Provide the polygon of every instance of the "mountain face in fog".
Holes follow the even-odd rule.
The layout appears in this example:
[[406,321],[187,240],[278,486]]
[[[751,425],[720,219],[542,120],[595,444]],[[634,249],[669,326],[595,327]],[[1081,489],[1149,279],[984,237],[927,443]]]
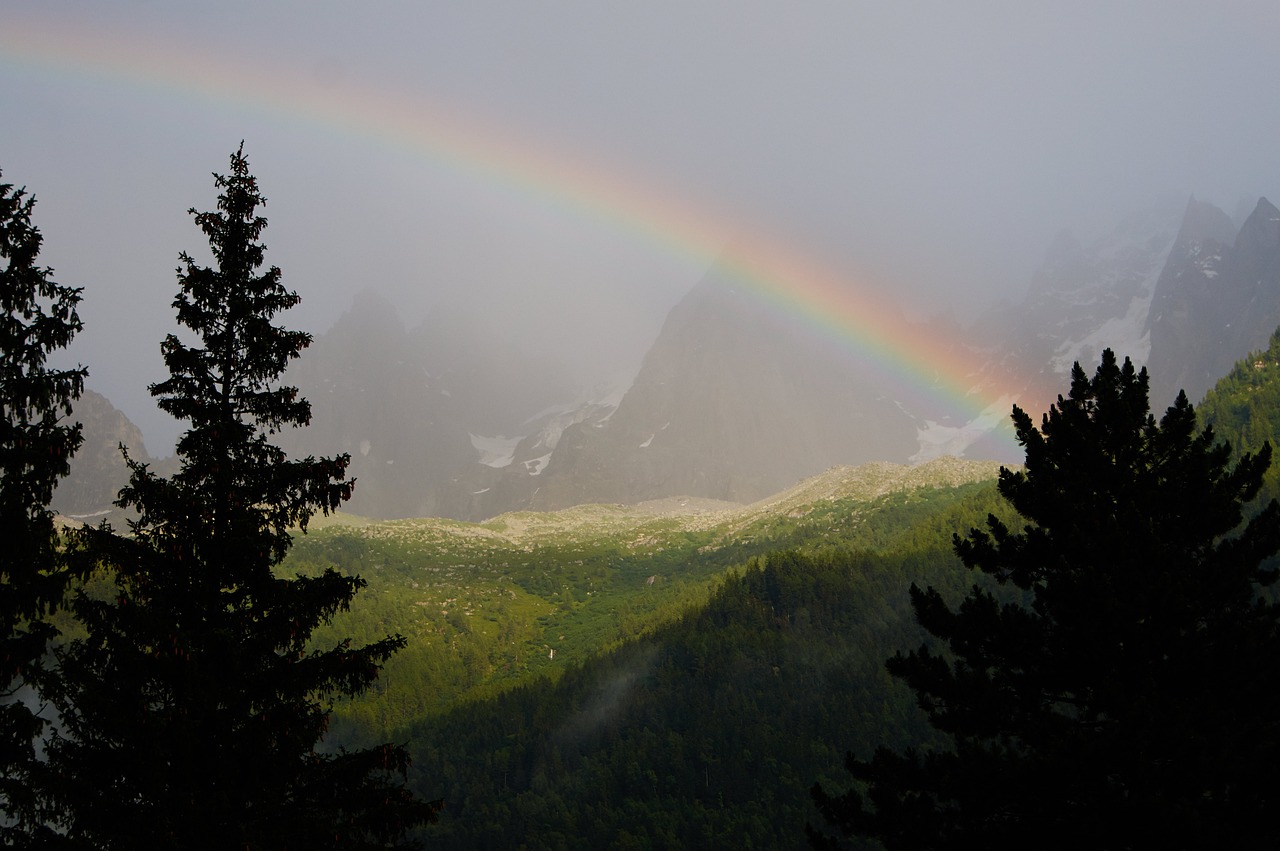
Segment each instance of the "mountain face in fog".
[[280,434],[279,443],[294,456],[347,453],[352,457],[348,474],[357,478],[357,492],[348,509],[356,513],[387,517],[440,514],[446,508],[439,486],[450,479],[464,463],[468,447],[456,407],[444,386],[421,362],[394,308],[376,295],[363,292],[330,331],[316,339],[307,353],[290,368],[286,379],[296,384],[313,407],[310,427]]
[[[565,365],[538,360],[481,331],[475,316],[443,311],[408,331],[393,306],[370,292],[357,296],[350,310],[304,354],[286,375],[313,404],[312,427],[277,436],[292,455],[350,453],[357,486],[348,511],[379,517],[433,516],[478,520],[517,509],[551,510],[589,502],[627,503],[678,495],[749,503],[835,465],[926,460],[942,452],[1004,459],[990,430],[996,419],[1007,424],[1007,409],[990,422],[939,423],[940,413],[918,408],[929,399],[904,400],[839,346],[828,344],[737,286],[732,275],[715,269],[674,307],[629,386],[578,392]],[[938,320],[937,335],[984,357],[989,367],[973,379],[980,398],[1011,392],[1035,419],[1064,388],[1074,361],[1090,369],[1106,347],[1151,369],[1153,408],[1161,410],[1182,386],[1194,401],[1237,360],[1264,346],[1280,321],[1280,212],[1263,198],[1238,232],[1222,211],[1193,200],[1180,215],[1176,209],[1130,217],[1110,234],[1084,242],[1065,234],[1053,243],[1022,301],[991,312],[965,333]],[[140,433],[102,398],[87,393],[76,413],[85,422],[86,444],[54,503],[69,514],[105,509],[125,477],[116,446],[122,440],[144,459]],[[1008,374],[1023,377],[1019,388],[997,385]]]
[[1159,281],[1148,323],[1151,339],[1150,366],[1153,408],[1171,404],[1180,388],[1195,403],[1238,360],[1250,352],[1266,348],[1271,335],[1280,323],[1280,211],[1263,197],[1237,233],[1228,215],[1210,205],[1191,200],[1178,239]]
[[1238,230],[1228,215],[1212,205],[1192,199],[1179,216],[1157,211],[1131,217],[1112,233],[1086,244],[1064,234],[1051,246],[1024,300],[983,317],[973,338],[990,341],[989,360],[1029,376],[1021,404],[1030,411],[1043,410],[1065,388],[1073,362],[1079,361],[1087,370],[1108,347],[1150,370],[1152,408],[1161,412],[1183,388],[1193,404],[1242,357],[1265,347],[1280,322],[1280,210],[1263,198]]
[[750,502],[835,465],[877,460],[906,461],[917,448],[916,425],[875,378],[862,372],[844,353],[815,339],[736,288],[727,273],[713,273],[673,309],[632,385],[622,396],[574,400],[556,368],[493,349],[458,321],[429,323],[411,333],[404,330],[391,306],[372,294],[362,294],[347,314],[314,344],[288,376],[313,403],[313,427],[280,437],[291,453],[349,452],[357,485],[349,510],[377,516],[445,516],[476,520],[514,509],[556,509],[586,502],[629,502],[678,494]]
[[289,374],[314,408],[311,428],[281,436],[282,444],[295,455],[348,452],[357,484],[350,511],[378,516],[443,516],[477,520],[513,509],[556,509],[586,502],[630,502],[678,494],[750,502],[835,465],[877,460],[905,461],[916,449],[916,424],[872,377],[861,373],[843,353],[813,339],[734,287],[727,274],[712,274],[674,308],[626,395],[574,400],[560,370],[502,350],[454,316],[406,332],[391,306],[370,292],[359,296],[350,311],[312,346]]
[[82,445],[73,457],[69,476],[58,484],[51,505],[54,511],[71,517],[105,513],[110,509],[119,491],[128,481],[129,475],[120,447],[126,447],[132,459],[145,463],[151,461],[144,444],[141,431],[103,396],[86,389],[74,405],[74,419],[81,424]]
[[345,508],[354,513],[380,517],[438,516],[475,518],[481,510],[472,493],[489,485],[471,434],[510,433],[551,400],[561,400],[571,392],[557,370],[532,358],[514,353],[475,330],[474,318],[461,313],[432,318],[415,330],[406,329],[395,307],[371,290],[356,295],[351,308],[294,363],[286,376],[312,404],[312,425],[277,436],[281,446],[295,456],[347,453],[352,457],[349,474],[357,479],[355,494]]
[[916,448],[916,424],[871,376],[861,373],[843,353],[814,340],[811,335],[736,288],[728,276],[713,272],[672,310],[633,383],[608,421],[578,423],[565,430],[529,502],[534,509],[552,509],[585,502],[632,502],[677,494],[743,502],[754,501],[837,464],[855,464],[872,460],[905,460]]
[[1140,365],[1147,361],[1151,346],[1147,322],[1157,285],[1179,230],[1177,210],[1157,209],[1128,217],[1114,231],[1084,243],[1069,233],[1062,233],[1049,248],[1022,302],[989,313],[975,328],[974,339],[991,341],[990,358],[1011,373],[1026,376],[1027,384],[1022,390],[1023,406],[1030,411],[1043,411],[1066,387],[1072,365],[1078,361],[1089,371],[1106,347]]

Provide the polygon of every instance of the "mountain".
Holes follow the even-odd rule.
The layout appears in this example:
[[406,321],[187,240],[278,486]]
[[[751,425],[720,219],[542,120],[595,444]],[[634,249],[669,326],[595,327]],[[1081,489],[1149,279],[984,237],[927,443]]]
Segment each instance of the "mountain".
[[1096,363],[1106,347],[1143,365],[1148,359],[1152,341],[1146,324],[1159,281],[1180,229],[1177,210],[1155,208],[1126,217],[1113,231],[1083,242],[1068,231],[1060,234],[1050,246],[1024,297],[1017,303],[992,311],[978,322],[972,332],[975,339],[991,341],[990,369],[1024,380],[1017,393],[1024,408],[1031,412],[1044,411],[1066,384],[1073,364],[1078,361],[1087,369]]
[[[576,366],[534,357],[488,326],[482,313],[443,307],[409,330],[395,307],[368,290],[291,368],[287,376],[313,404],[312,426],[277,438],[295,456],[349,452],[357,484],[350,511],[376,517],[436,516],[475,521],[513,510],[551,510],[584,503],[628,503],[677,496],[749,502],[835,465],[872,461],[921,462],[947,454],[1017,460],[1008,437],[1009,408],[1015,401],[1036,418],[1063,389],[1074,361],[1089,369],[1107,347],[1151,370],[1153,408],[1162,409],[1182,386],[1194,401],[1241,356],[1263,347],[1280,321],[1280,211],[1262,198],[1237,232],[1229,216],[1194,198],[1183,208],[1158,209],[1126,218],[1113,232],[1083,240],[1065,232],[1054,241],[1021,300],[984,314],[969,329],[942,318],[914,325],[907,337],[931,340],[955,356],[932,354],[934,362],[967,363],[968,396],[990,404],[966,423],[940,407],[940,393],[895,386],[840,345],[823,339],[742,285],[742,270],[717,264],[671,311],[634,377],[612,386],[582,389],[570,378]],[[85,484],[97,490],[74,507],[99,506],[111,485]]]
[[749,502],[835,465],[878,460],[904,461],[918,449],[917,421],[901,409],[883,384],[834,347],[819,341],[740,290],[729,273],[718,268],[674,307],[632,384],[574,396],[560,369],[507,350],[459,313],[430,319],[412,332],[405,329],[394,308],[373,293],[362,293],[332,329],[319,337],[287,376],[313,404],[312,427],[280,438],[291,454],[348,452],[357,484],[350,511],[379,517],[440,516],[477,520],[515,509],[550,510],[588,502],[632,502],[679,495]]
[[1191,199],[1176,243],[1158,283],[1147,325],[1152,340],[1148,368],[1152,375],[1152,398],[1154,407],[1170,404],[1181,388],[1193,402],[1199,400],[1213,383],[1249,352],[1265,348],[1272,333],[1280,323],[1280,211],[1263,197],[1237,233],[1226,214],[1210,205]]
[[1030,412],[1044,411],[1064,385],[1073,363],[1079,361],[1087,370],[1107,347],[1149,369],[1153,410],[1160,410],[1172,403],[1180,388],[1195,402],[1243,356],[1264,347],[1280,321],[1280,210],[1262,197],[1238,231],[1230,217],[1215,206],[1192,198],[1178,217],[1163,209],[1129,217],[1112,233],[1084,243],[1067,232],[1055,239],[1023,300],[985,315],[972,330],[973,340],[988,341],[989,371],[1022,378],[1018,402]]
[[296,384],[312,406],[311,426],[278,435],[279,444],[294,456],[348,454],[352,457],[348,474],[357,480],[356,491],[348,506],[352,512],[384,517],[449,515],[454,502],[452,483],[471,460],[472,450],[460,407],[444,378],[425,363],[412,335],[406,330],[395,308],[375,293],[367,291],[356,297],[350,309],[291,366],[285,379]]
[[490,330],[483,314],[473,307],[446,305],[431,311],[420,326],[410,331],[415,357],[429,369],[452,400],[469,430],[479,435],[505,435],[528,434],[529,422],[549,407],[578,399],[581,390],[569,377],[569,365],[519,347],[504,335]]
[[55,512],[74,518],[88,520],[110,514],[119,490],[127,483],[129,475],[120,447],[125,446],[134,460],[145,463],[152,461],[146,450],[141,431],[102,395],[86,389],[74,405],[73,419],[81,424],[83,443],[70,462],[70,474],[57,485],[51,505]]
[[672,310],[629,389],[609,418],[575,423],[565,428],[529,500],[530,509],[550,510],[584,502],[633,502],[678,494],[748,503],[831,466],[879,460],[904,461],[918,448],[915,420],[900,408],[881,381],[835,347],[828,345],[742,290],[727,271],[717,267]]
[[349,309],[290,368],[286,376],[312,404],[311,426],[279,435],[280,444],[294,456],[348,453],[352,458],[348,473],[358,481],[348,510],[383,518],[437,516],[478,520],[527,503],[531,488],[501,470],[512,464],[535,470],[567,423],[590,417],[597,408],[580,397],[564,365],[531,354],[487,330],[482,315],[454,307],[437,310],[416,327],[407,329],[397,309],[373,290],[357,293]]

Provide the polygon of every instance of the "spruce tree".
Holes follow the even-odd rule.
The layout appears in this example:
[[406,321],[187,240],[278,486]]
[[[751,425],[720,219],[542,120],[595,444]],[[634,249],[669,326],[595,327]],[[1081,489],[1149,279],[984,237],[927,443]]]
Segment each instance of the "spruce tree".
[[169,479],[136,462],[118,504],[137,512],[126,537],[104,527],[86,532],[84,549],[102,564],[112,584],[109,593],[79,595],[73,605],[88,634],[58,652],[60,679],[56,702],[63,729],[50,745],[50,765],[61,785],[52,802],[69,839],[92,848],[242,849],[403,847],[414,828],[433,818],[433,810],[402,787],[408,761],[404,748],[388,745],[356,752],[325,753],[320,750],[333,700],[361,693],[374,681],[382,662],[405,642],[398,635],[364,646],[313,647],[312,632],[348,606],[364,581],[329,570],[314,576],[281,576],[277,568],[290,546],[292,528],[304,530],[314,513],[334,511],[352,492],[345,475],[349,457],[290,459],[269,438],[284,428],[308,424],[309,404],[279,379],[288,364],[310,343],[310,335],[273,324],[275,316],[299,303],[274,266],[264,270],[262,196],[241,148],[232,157],[229,176],[213,175],[220,192],[216,212],[190,212],[210,243],[215,265],[207,268],[183,252],[174,307],[193,342],[169,334],[161,347],[169,378],[149,388],[161,408],[189,425],[176,446],[181,469]]
[[83,368],[59,369],[48,366],[48,354],[65,347],[82,327],[77,311],[81,290],[54,283],[51,270],[37,264],[43,237],[30,219],[35,199],[13,185],[0,183],[0,527],[4,534],[0,552],[0,846],[21,844],[30,839],[33,826],[32,772],[37,768],[35,743],[45,723],[34,710],[33,686],[54,630],[44,619],[63,599],[69,574],[60,556],[53,514],[47,508],[57,481],[69,472],[69,460],[82,441],[79,424],[68,421],[73,401],[79,397],[86,372]]
[[954,610],[935,589],[911,591],[916,618],[938,641],[890,659],[888,669],[912,688],[934,727],[952,736],[954,749],[900,754],[881,749],[867,762],[851,756],[848,765],[860,786],[836,797],[814,787],[820,809],[846,833],[879,838],[888,848],[1032,848],[1277,847],[1280,831],[1274,812],[1280,800],[1280,733],[1275,703],[1280,687],[1280,609],[1262,589],[1276,580],[1273,557],[1280,547],[1280,507],[1273,501],[1245,523],[1242,509],[1257,493],[1270,460],[1269,446],[1232,464],[1229,446],[1216,441],[1212,428],[1198,429],[1193,408],[1182,394],[1158,424],[1148,411],[1148,376],[1106,351],[1092,381],[1076,364],[1068,398],[1059,397],[1038,428],[1015,406],[1013,421],[1027,457],[1023,471],[1001,470],[999,491],[1028,522],[1017,531],[990,517],[987,527],[954,540],[963,565],[994,580],[975,586]]

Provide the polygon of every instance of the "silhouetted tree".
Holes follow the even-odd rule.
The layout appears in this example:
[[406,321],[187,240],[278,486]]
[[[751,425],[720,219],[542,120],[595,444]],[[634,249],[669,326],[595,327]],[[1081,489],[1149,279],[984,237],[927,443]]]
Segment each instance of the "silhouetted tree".
[[56,630],[41,619],[63,600],[69,575],[60,557],[53,515],[47,508],[57,481],[69,472],[69,459],[81,443],[80,424],[67,421],[73,401],[79,397],[86,372],[83,368],[57,369],[47,366],[47,355],[66,346],[82,326],[77,311],[81,290],[54,283],[51,269],[37,265],[43,237],[30,220],[35,199],[10,184],[0,183],[0,348],[0,530],[4,530],[0,554],[0,845],[23,844],[34,829],[31,773],[35,765],[35,744],[44,724],[32,708],[30,686]]
[[183,252],[175,307],[179,322],[195,334],[194,345],[170,334],[161,347],[170,378],[149,388],[163,410],[190,424],[176,447],[182,468],[170,479],[131,461],[131,479],[117,503],[138,513],[126,538],[103,528],[86,532],[85,549],[104,565],[112,584],[108,594],[80,594],[73,605],[88,634],[58,652],[61,679],[55,697],[63,728],[49,745],[50,764],[61,786],[53,801],[60,825],[76,843],[95,848],[218,848],[233,849],[401,847],[412,829],[434,817],[433,809],[404,790],[407,752],[391,745],[350,753],[318,753],[334,699],[361,693],[375,680],[382,662],[405,642],[397,635],[357,649],[347,642],[322,650],[311,646],[312,631],[348,605],[364,581],[329,570],[318,576],[281,577],[275,570],[291,544],[290,528],[305,529],[312,514],[334,510],[351,494],[346,457],[292,460],[267,439],[273,432],[309,423],[309,404],[279,380],[285,366],[310,343],[310,335],[271,324],[276,314],[297,304],[298,296],[282,287],[278,267],[262,271],[262,198],[241,147],[231,158],[230,176],[214,175],[221,192],[217,212],[191,212],[210,243],[216,267],[202,267]]
[[1013,408],[1017,435],[1026,452],[1025,471],[1002,470],[998,489],[1028,522],[1019,532],[989,517],[988,528],[954,540],[964,565],[979,569],[1005,588],[975,586],[955,610],[934,590],[911,589],[917,620],[946,645],[893,656],[887,667],[911,686],[934,727],[954,737],[954,750],[899,754],[880,749],[869,762],[850,757],[848,767],[863,789],[833,797],[814,787],[819,808],[846,834],[877,837],[889,848],[1042,848],[1275,847],[1280,844],[1277,697],[1280,693],[1280,609],[1259,593],[1277,577],[1267,560],[1280,548],[1280,509],[1274,501],[1242,528],[1242,505],[1255,497],[1270,460],[1270,446],[1231,465],[1229,449],[1208,428],[1198,432],[1194,410],[1182,394],[1158,424],[1148,412],[1148,378],[1107,350],[1092,381],[1075,365],[1068,399],[1058,398],[1037,430],[1025,412]]

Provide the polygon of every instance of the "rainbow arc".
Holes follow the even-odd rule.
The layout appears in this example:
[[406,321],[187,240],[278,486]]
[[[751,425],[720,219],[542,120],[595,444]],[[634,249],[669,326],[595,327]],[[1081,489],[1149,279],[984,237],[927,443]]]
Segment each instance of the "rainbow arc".
[[262,112],[403,151],[491,186],[553,204],[585,221],[604,222],[671,253],[708,266],[717,264],[772,309],[832,340],[891,384],[932,400],[934,408],[950,411],[955,423],[1007,415],[1009,401],[1022,383],[1013,376],[983,376],[980,358],[926,326],[910,322],[867,281],[854,281],[790,250],[784,242],[750,230],[620,170],[592,166],[587,159],[546,150],[511,128],[489,127],[402,92],[323,87],[295,72],[243,63],[158,41],[116,40],[104,32],[53,31],[16,20],[0,31],[0,65],[34,68],[46,73],[103,80],[185,101],[196,98]]

